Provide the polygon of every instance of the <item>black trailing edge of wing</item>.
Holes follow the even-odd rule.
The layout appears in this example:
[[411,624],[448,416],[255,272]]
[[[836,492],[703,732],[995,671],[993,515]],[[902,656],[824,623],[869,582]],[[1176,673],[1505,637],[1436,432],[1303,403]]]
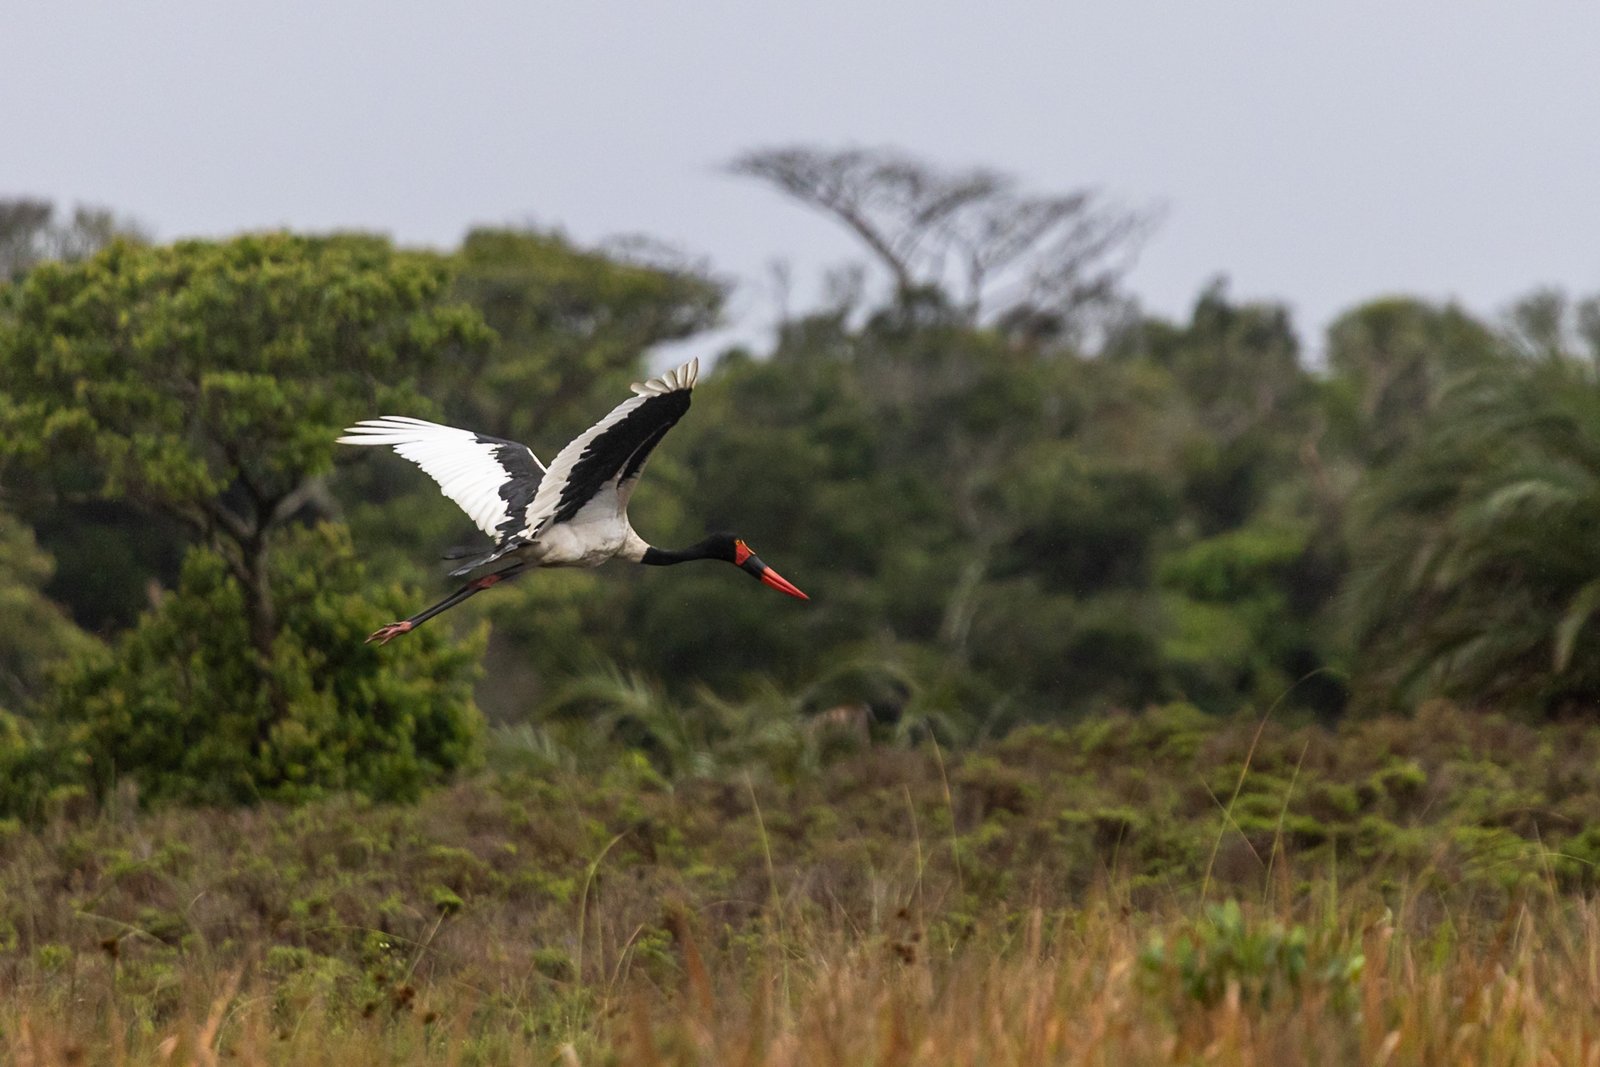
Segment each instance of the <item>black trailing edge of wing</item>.
[[479,443],[491,446],[494,459],[507,476],[499,488],[499,496],[505,501],[507,518],[498,526],[495,535],[497,543],[502,543],[521,531],[526,521],[526,511],[542,482],[543,474],[527,447],[508,440],[481,434],[476,438]]
[[545,475],[527,447],[516,442],[479,433],[475,438],[478,443],[491,446],[493,458],[505,475],[498,489],[499,495],[506,505],[506,517],[496,528],[493,547],[486,549],[481,546],[459,546],[446,551],[441,558],[451,561],[477,556],[449,571],[452,576],[459,576],[492,562],[525,542],[520,535],[526,523],[526,513]]

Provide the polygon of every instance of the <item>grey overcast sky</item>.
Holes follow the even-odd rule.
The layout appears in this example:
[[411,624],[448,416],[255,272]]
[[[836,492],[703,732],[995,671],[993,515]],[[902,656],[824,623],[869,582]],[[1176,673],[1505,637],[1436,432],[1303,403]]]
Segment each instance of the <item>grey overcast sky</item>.
[[718,166],[743,148],[785,143],[899,147],[937,162],[1009,170],[1038,192],[1094,186],[1121,204],[1166,209],[1128,281],[1149,310],[1183,316],[1207,279],[1225,273],[1236,295],[1286,300],[1313,351],[1329,318],[1360,300],[1396,291],[1457,300],[1486,315],[1541,283],[1586,293],[1600,289],[1600,3],[1466,0],[1056,3],[824,0],[803,3],[403,2],[15,2],[0,17],[0,192],[111,206],[165,239],[269,227],[377,229],[405,243],[452,247],[472,223],[541,223],[590,243],[616,234],[644,233],[703,258],[739,285],[724,338],[762,341],[775,312],[767,265],[780,257],[793,263],[800,306],[825,268],[860,256],[848,236],[757,184],[723,175]]

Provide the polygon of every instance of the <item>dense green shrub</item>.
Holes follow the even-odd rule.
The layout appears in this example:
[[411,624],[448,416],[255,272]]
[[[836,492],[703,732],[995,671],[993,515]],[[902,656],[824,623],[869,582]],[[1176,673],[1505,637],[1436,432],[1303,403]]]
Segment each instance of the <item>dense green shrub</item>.
[[[74,624],[67,614],[42,591],[55,567],[49,555],[41,550],[30,528],[9,513],[0,510],[0,617],[5,623],[0,628],[0,713],[18,710],[44,690],[50,663],[69,655],[89,652],[96,644],[94,638]],[[0,750],[6,745],[6,727],[0,723]]]
[[201,802],[246,802],[261,798],[299,799],[331,789],[350,789],[381,798],[407,798],[472,759],[481,721],[470,694],[484,638],[456,641],[444,626],[418,632],[394,648],[364,645],[363,638],[375,625],[406,611],[411,600],[397,588],[368,589],[343,527],[326,525],[287,532],[270,554],[271,593],[282,622],[266,663],[253,648],[241,587],[219,554],[201,546],[190,551],[177,589],[106,653],[76,659],[47,707],[48,744],[61,746],[101,795],[123,776],[137,780],[142,797]]
[[1204,919],[1183,936],[1170,942],[1160,934],[1153,936],[1138,958],[1144,980],[1155,988],[1170,987],[1181,998],[1210,1008],[1237,986],[1240,998],[1266,1006],[1278,998],[1299,996],[1308,979],[1330,995],[1336,1004],[1350,1005],[1366,961],[1359,951],[1316,943],[1301,924],[1287,925],[1275,919],[1250,920],[1234,899],[1206,907]]

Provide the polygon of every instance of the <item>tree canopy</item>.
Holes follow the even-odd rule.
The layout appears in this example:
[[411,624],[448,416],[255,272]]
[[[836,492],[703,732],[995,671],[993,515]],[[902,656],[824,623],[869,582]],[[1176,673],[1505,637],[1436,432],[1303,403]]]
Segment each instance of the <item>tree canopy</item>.
[[[334,744],[325,720],[369,712],[400,666],[329,655],[317,626],[350,624],[360,569],[336,539],[315,553],[293,529],[333,510],[320,491],[339,429],[377,406],[426,406],[415,384],[431,366],[490,339],[477,311],[448,301],[449,271],[437,255],[398,252],[384,239],[354,235],[319,238],[264,233],[222,242],[189,241],[161,247],[115,241],[88,260],[40,264],[4,292],[0,313],[0,370],[6,383],[0,426],[9,482],[19,473],[102,498],[121,499],[182,524],[192,540],[176,595],[159,602],[135,630],[118,640],[111,659],[85,653],[44,704],[55,709],[48,721],[80,756],[101,751],[96,767],[151,773],[153,790],[192,797],[269,795],[288,781],[306,786],[359,783],[386,745],[356,746],[334,767],[308,767],[275,753],[290,734],[311,751]],[[465,683],[473,664],[423,645],[416,668],[433,673],[426,690],[385,713],[398,725],[441,715],[452,726],[424,729],[421,758],[451,766],[469,749],[474,712]],[[342,590],[352,605],[328,621],[311,612],[277,555],[281,550],[313,580],[316,602]],[[168,771],[197,762],[215,773],[215,782],[170,785]],[[390,740],[407,745],[409,729],[396,725]],[[142,749],[129,728],[151,741]]]
[[[0,728],[14,809],[65,774],[98,791],[132,775],[150,797],[237,801],[342,788],[406,796],[474,758],[479,702],[496,722],[551,724],[583,716],[660,755],[717,723],[757,722],[773,703],[825,716],[869,709],[872,730],[955,740],[1017,724],[1181,701],[1207,711],[1284,708],[1326,717],[1414,706],[1435,696],[1532,715],[1572,714],[1600,699],[1600,558],[1589,546],[1600,473],[1600,302],[1538,291],[1497,322],[1415,298],[1390,296],[1349,309],[1318,346],[1304,346],[1287,309],[1208,284],[1179,321],[1141,313],[1116,278],[1146,218],[1107,207],[1093,192],[1029,193],[989,170],[949,171],[888,152],[785,149],[747,153],[733,167],[841,220],[889,275],[890,290],[785,315],[769,345],[710,356],[690,414],[657,451],[630,511],[645,538],[667,546],[734,529],[813,596],[803,610],[781,611],[721,567],[533,573],[381,652],[357,640],[376,620],[440,581],[429,557],[477,533],[410,465],[336,450],[339,429],[373,414],[416,414],[523,441],[547,457],[626,395],[625,387],[717,321],[727,289],[700,264],[638,245],[586,248],[554,232],[477,229],[452,252],[405,251],[375,236],[266,234],[153,246],[84,224],[84,249],[39,237],[54,215],[13,204],[11,282],[0,286],[0,597],[27,626],[0,638]],[[660,711],[692,700],[709,709],[700,728]]]
[[0,431],[13,460],[42,470],[63,460],[92,471],[99,495],[130,500],[184,523],[196,538],[217,548],[244,588],[252,638],[264,652],[277,625],[264,566],[273,531],[315,502],[315,477],[331,469],[336,431],[373,407],[424,406],[412,385],[427,366],[488,339],[476,312],[444,303],[449,274],[436,256],[397,252],[384,240],[359,236],[318,238],[266,233],[225,242],[187,242],[154,248],[118,241],[86,263],[45,263],[11,290],[0,326],[0,367],[8,384]]

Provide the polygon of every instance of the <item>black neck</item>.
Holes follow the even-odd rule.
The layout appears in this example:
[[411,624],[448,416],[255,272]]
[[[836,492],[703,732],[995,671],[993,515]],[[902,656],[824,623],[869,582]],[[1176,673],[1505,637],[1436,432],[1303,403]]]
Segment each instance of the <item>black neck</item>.
[[683,549],[663,549],[652,546],[648,547],[639,561],[644,565],[667,566],[690,561],[714,558],[707,542],[701,542]]

